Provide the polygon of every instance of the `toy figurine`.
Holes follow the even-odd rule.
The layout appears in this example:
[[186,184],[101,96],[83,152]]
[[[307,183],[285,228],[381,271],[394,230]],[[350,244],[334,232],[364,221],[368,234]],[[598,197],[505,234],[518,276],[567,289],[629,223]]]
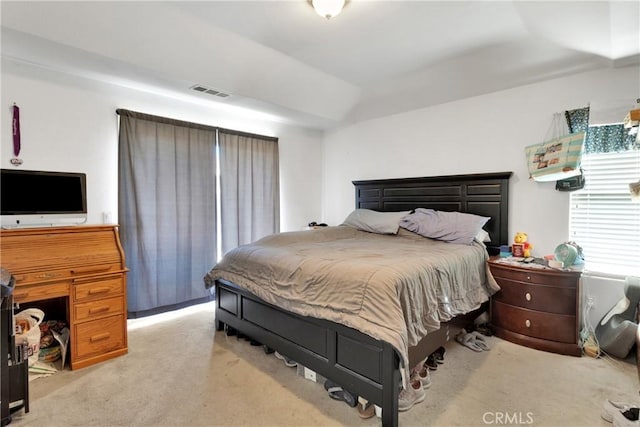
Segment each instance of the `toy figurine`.
[[[514,256],[531,257],[531,250],[533,249],[533,245],[527,241],[528,237],[527,233],[521,232],[517,232],[514,238],[513,252]],[[517,254],[519,248],[522,248],[522,255]]]

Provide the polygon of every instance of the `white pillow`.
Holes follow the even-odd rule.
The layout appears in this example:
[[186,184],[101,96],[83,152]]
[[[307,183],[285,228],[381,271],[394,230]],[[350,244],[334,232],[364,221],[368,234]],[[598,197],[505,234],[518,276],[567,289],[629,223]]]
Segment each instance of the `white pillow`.
[[403,218],[400,224],[402,227],[426,237],[452,243],[468,245],[472,243],[475,237],[490,218],[467,213],[455,212],[438,211],[431,209],[417,208],[415,212]]
[[380,234],[397,234],[400,222],[410,211],[396,212],[382,212],[366,209],[357,209],[348,215],[343,224],[364,231]]
[[475,235],[474,239],[479,242],[486,243],[491,242],[491,239],[489,233],[483,229],[482,229]]

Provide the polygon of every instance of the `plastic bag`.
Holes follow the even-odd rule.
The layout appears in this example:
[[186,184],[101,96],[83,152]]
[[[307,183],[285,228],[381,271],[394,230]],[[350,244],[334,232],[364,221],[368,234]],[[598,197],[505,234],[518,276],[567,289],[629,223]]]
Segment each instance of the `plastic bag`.
[[40,344],[41,333],[39,325],[42,323],[45,315],[42,310],[35,308],[29,308],[15,314],[16,332],[15,340],[16,344],[20,344],[26,340],[28,345],[28,352],[29,356],[28,361],[28,366],[32,366],[38,359]]

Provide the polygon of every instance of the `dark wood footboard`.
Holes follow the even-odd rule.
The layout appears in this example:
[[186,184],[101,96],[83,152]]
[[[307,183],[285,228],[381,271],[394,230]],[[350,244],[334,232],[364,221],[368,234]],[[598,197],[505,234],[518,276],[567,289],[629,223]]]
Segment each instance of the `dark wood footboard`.
[[358,331],[333,322],[298,315],[285,311],[263,301],[252,294],[227,281],[220,280],[216,281],[216,328],[221,331],[226,325],[269,347],[286,355],[304,366],[337,383],[354,394],[364,397],[382,408],[382,425],[387,426],[398,426],[398,396],[401,380],[399,368],[399,356],[390,344],[373,338]]

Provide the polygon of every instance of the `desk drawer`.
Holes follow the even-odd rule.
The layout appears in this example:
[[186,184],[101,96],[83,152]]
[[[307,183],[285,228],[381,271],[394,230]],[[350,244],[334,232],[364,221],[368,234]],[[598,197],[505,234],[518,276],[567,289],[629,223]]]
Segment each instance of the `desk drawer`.
[[119,275],[115,275],[98,278],[78,279],[74,279],[74,298],[76,303],[122,295],[124,290],[124,277],[120,273]]
[[122,314],[124,309],[124,297],[120,296],[120,297],[109,298],[83,303],[79,303],[74,305],[75,321],[78,322],[106,317],[116,314]]
[[116,315],[110,317],[74,325],[76,332],[76,349],[78,358],[89,357],[109,352],[120,348],[124,348],[125,344],[125,320],[123,315]]
[[60,283],[53,283],[44,285],[22,286],[16,286],[13,295],[15,302],[19,303],[23,303],[60,297],[67,297],[69,294],[69,290],[70,286],[69,282],[62,282]]
[[577,324],[575,315],[567,315],[553,314],[516,307],[506,304],[494,300],[492,304],[492,322],[497,326],[524,335],[552,341],[571,343],[577,343]]

